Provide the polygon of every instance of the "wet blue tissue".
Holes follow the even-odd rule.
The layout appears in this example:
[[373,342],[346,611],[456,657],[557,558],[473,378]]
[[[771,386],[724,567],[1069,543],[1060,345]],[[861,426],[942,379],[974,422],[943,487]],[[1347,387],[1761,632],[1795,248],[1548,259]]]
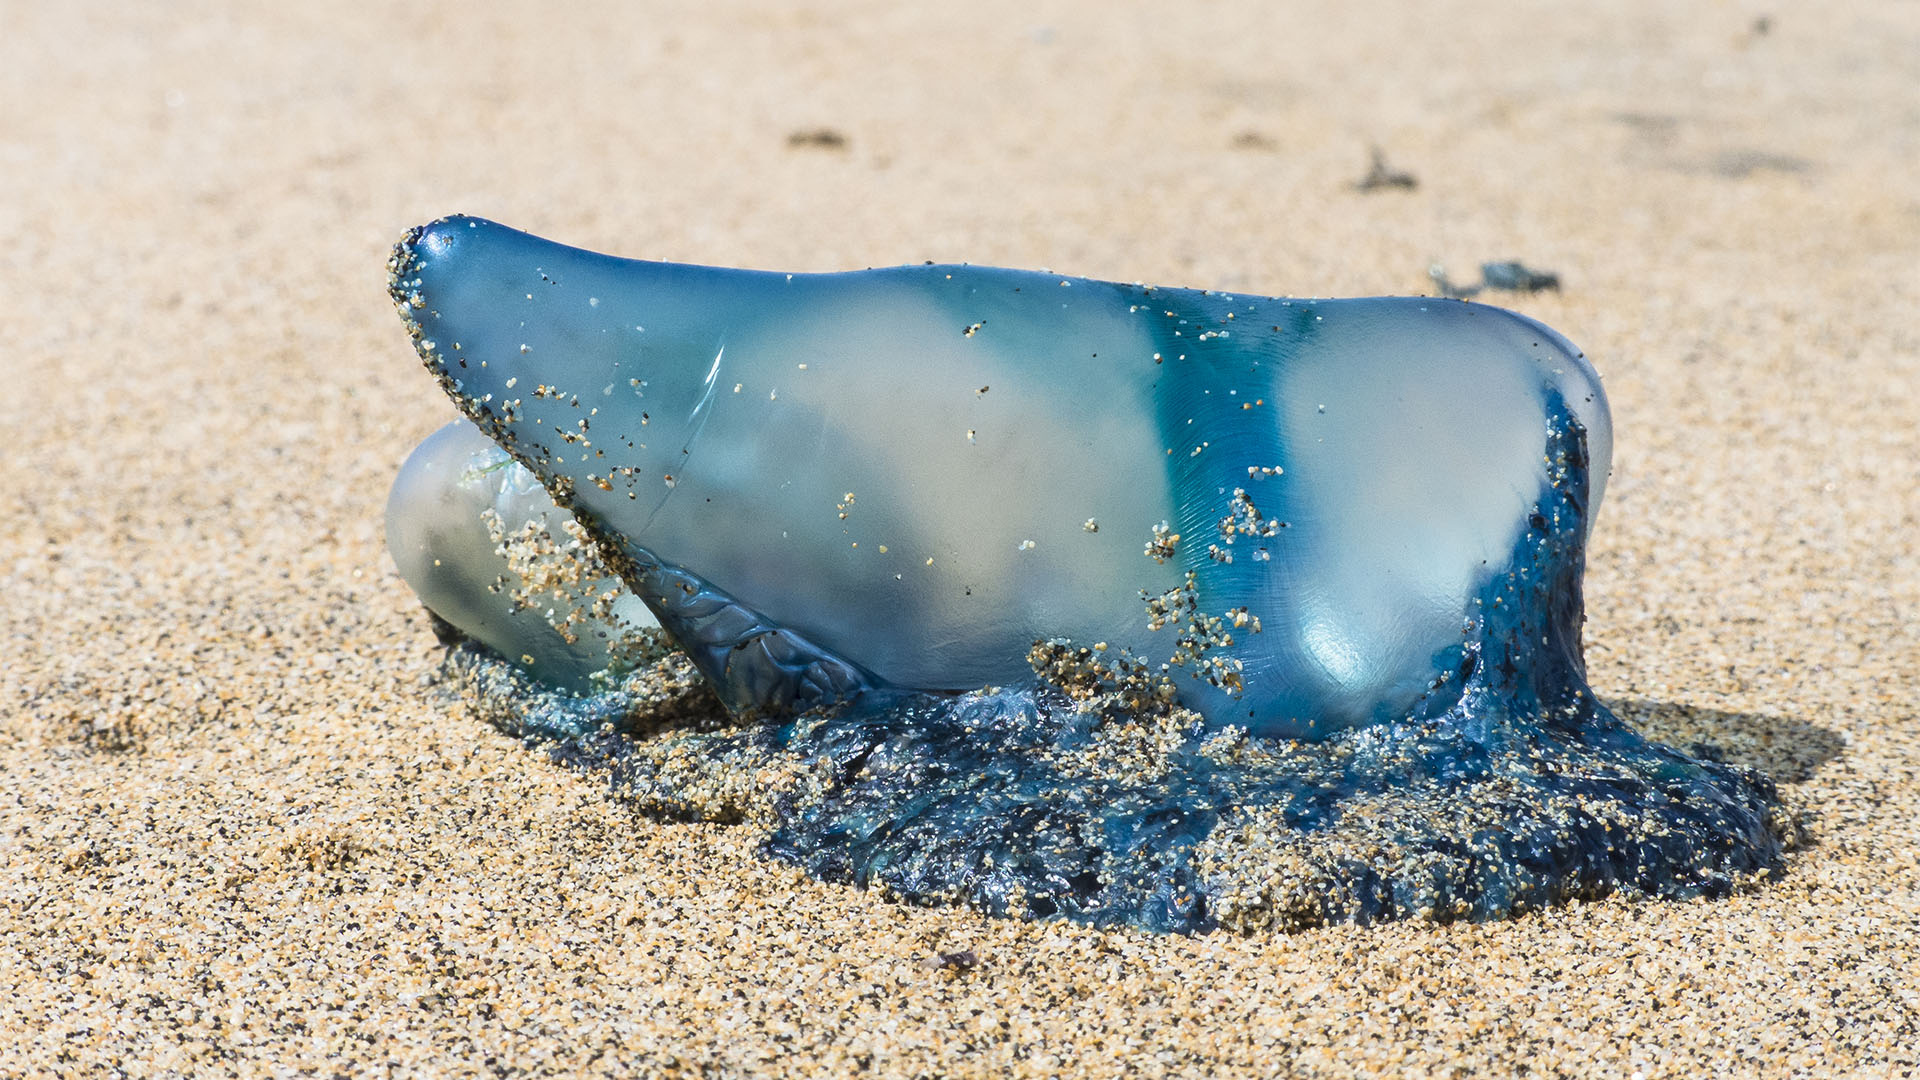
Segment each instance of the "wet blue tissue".
[[[1782,847],[1765,778],[1684,757],[1621,726],[1587,687],[1580,645],[1584,552],[1611,458],[1611,421],[1597,374],[1563,337],[1529,318],[1490,307],[1437,299],[1292,300],[1140,286],[993,268],[930,265],[809,276],[622,260],[554,244],[477,218],[451,217],[410,232],[391,261],[391,292],[423,360],[462,412],[576,518],[605,566],[653,615],[747,729],[728,748],[833,762],[829,787],[785,808],[767,849],[825,876],[1008,913],[1185,930],[1411,916],[1482,917],[1619,889],[1669,897],[1728,891],[1739,876],[1777,865]],[[1396,843],[1428,860],[1413,874],[1321,856],[1361,800],[1398,800]],[[1294,833],[1330,885],[1320,906],[1247,886],[1275,857],[1236,862],[1230,837]],[[574,724],[547,706],[538,725],[565,761],[642,770],[589,692]],[[1099,729],[1152,714],[1186,726],[1150,778],[1098,768]],[[1431,812],[1449,799],[1514,826],[1462,835]],[[1657,821],[1661,840],[1623,843],[1627,821]],[[467,632],[511,661],[513,649]]]

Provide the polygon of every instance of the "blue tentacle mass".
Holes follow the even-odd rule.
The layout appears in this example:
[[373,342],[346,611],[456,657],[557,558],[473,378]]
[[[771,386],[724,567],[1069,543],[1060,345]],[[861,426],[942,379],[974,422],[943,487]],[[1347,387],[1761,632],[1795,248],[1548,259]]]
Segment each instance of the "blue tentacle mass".
[[[1764,777],[1683,757],[1622,727],[1588,690],[1580,648],[1583,555],[1611,458],[1611,421],[1596,373],[1564,338],[1528,318],[1487,306],[1433,299],[1295,300],[1169,289],[963,265],[925,265],[836,274],[767,273],[616,259],[548,242],[477,218],[450,217],[410,232],[391,260],[391,291],[423,359],[467,418],[541,482],[591,539],[598,564],[648,607],[734,719],[648,740],[596,727],[651,700],[648,690],[494,673],[476,683],[493,696],[546,696],[518,711],[520,729],[558,736],[561,759],[608,766],[631,797],[672,815],[774,818],[767,850],[826,876],[1004,912],[1184,930],[1408,916],[1482,917],[1616,888],[1667,896],[1720,892],[1779,859],[1784,831]],[[466,676],[523,648],[484,598],[461,590],[424,539],[400,563],[418,592],[475,643],[454,665]],[[751,798],[701,795],[721,766],[813,761],[817,781]],[[395,536],[469,536],[458,557],[480,567],[470,525],[440,527],[405,472],[388,515]]]

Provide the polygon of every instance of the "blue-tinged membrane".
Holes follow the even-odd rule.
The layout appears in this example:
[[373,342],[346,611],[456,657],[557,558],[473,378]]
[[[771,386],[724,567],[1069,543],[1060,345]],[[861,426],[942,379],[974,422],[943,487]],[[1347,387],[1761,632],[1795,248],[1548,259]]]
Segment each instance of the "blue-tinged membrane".
[[[1158,665],[1175,657],[1178,698],[1216,725],[1308,738],[1441,707],[1478,591],[1498,573],[1546,476],[1540,450],[1551,398],[1567,403],[1603,478],[1611,440],[1606,403],[1591,367],[1556,334],[1513,313],[1458,302],[1410,299],[1299,301],[1125,285],[993,268],[922,266],[825,275],[791,275],[619,260],[564,247],[473,218],[448,218],[414,234],[396,265],[395,289],[424,357],[466,413],[643,571],[690,573],[800,655],[831,657],[868,685],[954,692],[1027,680],[1032,643],[1061,637]],[[1140,599],[1176,590],[1193,574],[1193,608],[1154,630]],[[732,701],[777,714],[809,699]],[[1161,535],[1160,561],[1142,554]]]

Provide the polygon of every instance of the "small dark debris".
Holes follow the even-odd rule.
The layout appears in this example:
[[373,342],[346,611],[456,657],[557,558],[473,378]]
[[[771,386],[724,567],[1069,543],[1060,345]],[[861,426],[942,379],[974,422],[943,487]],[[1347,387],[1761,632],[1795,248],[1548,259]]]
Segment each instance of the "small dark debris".
[[1246,130],[1235,135],[1229,144],[1235,149],[1265,151],[1277,149],[1277,143],[1270,137],[1263,133],[1252,130]]
[[1481,283],[1469,285],[1453,282],[1446,274],[1444,267],[1437,263],[1430,265],[1428,273],[1440,295],[1450,298],[1461,299],[1470,298],[1487,289],[1528,293],[1561,289],[1557,273],[1532,269],[1517,261],[1506,261],[1481,264]]
[[1392,168],[1388,165],[1383,151],[1378,146],[1370,150],[1371,158],[1369,172],[1353,185],[1356,191],[1369,192],[1386,189],[1415,190],[1419,180],[1413,174]]
[[1755,150],[1733,150],[1716,154],[1708,164],[1709,172],[1728,179],[1745,179],[1760,173],[1800,174],[1809,171],[1812,166],[1808,160],[1791,155]]
[[1516,260],[1482,264],[1483,286],[1487,288],[1521,292],[1558,291],[1560,287],[1558,275],[1554,272],[1532,270]]
[[424,609],[428,617],[431,628],[439,645],[445,647],[452,647],[468,640],[468,635],[429,609]]
[[1754,36],[1759,37],[1767,36],[1772,28],[1772,21],[1770,16],[1762,15],[1752,21],[1751,30]]
[[1716,744],[1702,741],[1694,741],[1688,745],[1687,752],[1692,756],[1700,760],[1723,764],[1728,761],[1727,755],[1724,749]]
[[1625,112],[1613,115],[1613,119],[1628,128],[1643,148],[1657,151],[1671,148],[1679,138],[1681,121],[1678,117],[1666,114]]
[[972,950],[941,952],[935,957],[924,962],[928,967],[938,970],[965,972],[975,970],[981,964],[978,955]]
[[1679,123],[1679,119],[1671,115],[1657,113],[1629,112],[1615,113],[1612,118],[1617,122],[1644,134],[1670,136]]
[[1466,285],[1454,283],[1447,275],[1443,265],[1436,263],[1430,265],[1428,275],[1435,285],[1437,293],[1445,298],[1466,299],[1478,294],[1482,289],[1481,285]]
[[837,150],[844,150],[849,144],[849,139],[841,133],[830,128],[818,128],[791,132],[787,137],[787,145],[791,148],[807,148]]

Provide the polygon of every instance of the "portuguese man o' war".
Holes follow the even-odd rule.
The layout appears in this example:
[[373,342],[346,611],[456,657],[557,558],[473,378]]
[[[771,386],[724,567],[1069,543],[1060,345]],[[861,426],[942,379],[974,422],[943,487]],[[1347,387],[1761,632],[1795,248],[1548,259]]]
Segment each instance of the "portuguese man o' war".
[[[607,765],[635,800],[670,814],[766,820],[769,851],[829,877],[998,911],[1185,930],[1395,917],[1483,917],[1618,888],[1656,896],[1713,893],[1778,862],[1783,831],[1765,778],[1652,745],[1615,720],[1587,688],[1580,644],[1583,555],[1610,461],[1611,421],[1596,372],[1563,337],[1524,315],[1443,299],[1284,300],[953,264],[793,275],[623,260],[561,246],[476,218],[450,217],[412,231],[395,250],[390,288],[419,354],[472,424],[437,433],[408,463],[389,503],[389,538],[408,584],[471,645],[448,667],[483,697],[546,695],[521,726],[556,738],[563,759]],[[644,699],[616,643],[638,634],[637,597],[731,714],[652,741],[694,740],[669,752],[603,721]],[[529,594],[554,588],[556,552],[576,554],[579,603],[529,619]],[[833,764],[753,795],[719,774],[776,761]],[[1351,853],[1365,825],[1375,862]],[[1661,840],[1622,841],[1650,821]],[[1374,865],[1395,849],[1425,856]]]

